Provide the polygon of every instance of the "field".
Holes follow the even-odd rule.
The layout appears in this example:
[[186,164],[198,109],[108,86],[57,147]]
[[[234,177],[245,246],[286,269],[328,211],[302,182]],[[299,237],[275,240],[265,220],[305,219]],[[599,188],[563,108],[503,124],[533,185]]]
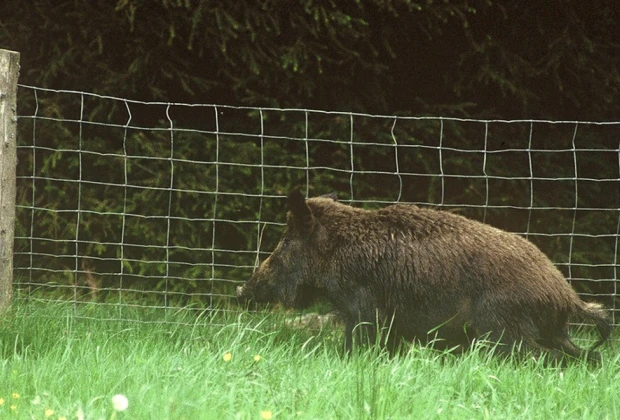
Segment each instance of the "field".
[[[11,310],[0,318],[0,418],[15,419],[409,419],[545,419],[620,419],[619,358],[609,344],[603,349],[604,363],[600,368],[576,362],[565,368],[547,367],[533,360],[519,362],[491,358],[482,348],[457,357],[414,345],[404,354],[391,357],[373,348],[347,358],[342,355],[340,330],[328,327],[318,331],[296,328],[286,323],[283,315],[218,313],[200,316],[179,312],[123,308],[124,321],[104,319],[118,318],[118,308],[99,305],[74,306],[66,303],[47,303],[17,300]],[[127,398],[128,408],[113,405],[113,397],[119,394]],[[587,344],[589,336],[584,334],[579,344]]]

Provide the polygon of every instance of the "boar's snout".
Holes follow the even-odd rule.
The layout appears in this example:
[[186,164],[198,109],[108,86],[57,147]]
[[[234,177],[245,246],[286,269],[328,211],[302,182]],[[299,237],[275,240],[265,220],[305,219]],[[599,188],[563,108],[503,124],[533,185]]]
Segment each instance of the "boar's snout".
[[256,297],[254,292],[254,288],[250,285],[247,284],[249,283],[244,283],[243,285],[237,286],[236,291],[236,295],[238,300],[242,302],[255,301]]
[[236,290],[236,294],[238,299],[248,299],[248,296],[246,296],[245,284],[241,286],[237,286]]

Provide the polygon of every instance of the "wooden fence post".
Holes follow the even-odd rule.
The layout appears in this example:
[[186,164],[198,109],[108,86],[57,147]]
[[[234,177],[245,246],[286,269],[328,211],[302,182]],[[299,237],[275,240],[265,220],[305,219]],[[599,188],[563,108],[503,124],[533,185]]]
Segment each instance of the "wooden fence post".
[[13,247],[15,218],[16,176],[16,134],[17,114],[16,103],[17,85],[19,70],[19,53],[0,49],[0,313],[10,305],[12,294],[13,272]]

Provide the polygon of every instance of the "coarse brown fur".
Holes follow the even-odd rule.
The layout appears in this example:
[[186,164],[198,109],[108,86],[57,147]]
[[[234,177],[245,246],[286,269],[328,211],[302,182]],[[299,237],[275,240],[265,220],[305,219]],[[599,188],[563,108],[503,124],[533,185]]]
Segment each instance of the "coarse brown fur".
[[299,192],[293,191],[288,198],[289,210],[287,228],[280,243],[270,257],[262,263],[245,285],[238,288],[238,297],[264,301],[279,301],[289,306],[304,307],[320,296],[328,299],[346,320],[346,345],[350,350],[354,339],[376,341],[382,328],[389,330],[385,341],[394,347],[400,339],[432,341],[437,345],[468,347],[474,340],[484,338],[497,343],[500,351],[510,352],[515,348],[537,354],[543,351],[558,361],[566,356],[600,361],[598,352],[578,349],[568,335],[568,322],[574,320],[584,320],[595,324],[602,337],[595,347],[607,340],[611,330],[605,311],[599,304],[583,302],[555,266],[534,244],[519,236],[453,213],[398,204],[373,211],[348,206],[326,197],[305,200]]

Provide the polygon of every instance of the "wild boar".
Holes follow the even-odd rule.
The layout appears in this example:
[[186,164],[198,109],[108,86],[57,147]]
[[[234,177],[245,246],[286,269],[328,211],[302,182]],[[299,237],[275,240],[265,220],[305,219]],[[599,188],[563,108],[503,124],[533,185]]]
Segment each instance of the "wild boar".
[[[600,354],[594,350],[610,336],[611,328],[605,310],[600,304],[583,302],[553,263],[532,243],[522,237],[450,212],[399,204],[372,211],[346,205],[330,197],[305,198],[299,191],[293,190],[288,197],[287,227],[277,247],[237,292],[238,298],[260,302],[279,302],[289,307],[304,308],[318,298],[326,298],[346,321],[345,346],[349,352],[355,340],[379,341],[393,348],[403,339],[442,344],[446,347],[469,347],[475,340],[486,339],[497,344],[497,349],[507,354],[516,349],[537,355],[548,354],[552,360],[562,360],[567,356],[600,362]],[[590,350],[582,350],[573,343],[568,334],[568,325],[573,319],[594,323],[602,337]]]

